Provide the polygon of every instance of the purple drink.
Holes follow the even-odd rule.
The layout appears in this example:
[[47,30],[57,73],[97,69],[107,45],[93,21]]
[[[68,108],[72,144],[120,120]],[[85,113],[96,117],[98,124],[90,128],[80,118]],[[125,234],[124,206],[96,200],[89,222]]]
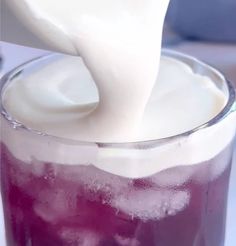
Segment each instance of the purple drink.
[[[2,178],[3,196],[8,246],[23,246],[27,245],[44,246],[62,245],[67,246],[73,245],[104,246],[109,245],[130,246],[155,245],[172,246],[176,245],[187,246],[191,245],[200,246],[210,245],[219,246],[224,245],[224,237],[227,194],[231,160],[231,147],[229,146],[212,160],[190,167],[177,167],[168,169],[147,178],[139,179],[127,179],[110,174],[91,166],[81,166],[59,165],[51,163],[42,163],[37,161],[27,164],[17,159],[2,145]],[[222,166],[221,170],[216,166]]]
[[[224,238],[227,196],[232,154],[233,140],[235,133],[235,114],[234,110],[235,92],[231,85],[213,69],[191,58],[178,54],[167,52],[169,56],[182,60],[204,75],[211,77],[222,90],[228,99],[226,106],[217,116],[206,124],[192,131],[169,138],[143,142],[116,144],[93,143],[76,141],[50,136],[30,129],[14,120],[6,110],[2,107],[1,122],[1,184],[7,241],[7,246],[177,246],[224,246]],[[29,63],[28,68],[19,68],[3,79],[3,83],[7,85],[19,76],[25,77],[38,69]],[[45,58],[34,63],[40,64],[49,61]]]

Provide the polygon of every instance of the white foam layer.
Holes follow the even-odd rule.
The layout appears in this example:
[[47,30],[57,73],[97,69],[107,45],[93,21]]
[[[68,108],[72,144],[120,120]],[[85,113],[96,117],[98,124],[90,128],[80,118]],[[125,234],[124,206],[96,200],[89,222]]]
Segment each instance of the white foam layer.
[[[131,149],[110,147],[99,147],[95,144],[78,144],[68,141],[60,141],[53,138],[38,135],[19,129],[14,129],[4,120],[2,120],[2,141],[16,158],[30,164],[37,160],[41,162],[46,162],[58,164],[77,165],[93,165],[100,169],[110,173],[130,178],[140,178],[149,176],[168,168],[181,165],[184,166],[197,164],[211,159],[220,153],[230,144],[234,137],[235,133],[235,129],[236,113],[232,114],[214,126],[196,132],[190,136],[177,139],[159,146],[151,146],[141,149],[138,146]],[[220,170],[216,166],[212,172],[212,177],[207,177],[212,179],[220,175],[229,163],[226,161],[220,162]],[[230,159],[230,152],[226,154]]]
[[[52,58],[51,63],[43,66],[37,71],[23,79],[20,78],[11,83],[5,91],[3,99],[3,103],[5,108],[14,118],[28,127],[52,135],[75,140],[104,142],[139,141],[162,138],[179,134],[195,128],[207,122],[221,111],[225,105],[226,101],[226,96],[215,85],[210,78],[194,74],[190,67],[183,63],[172,58],[162,57],[160,64],[160,72],[142,118],[142,120],[139,124],[138,132],[134,136],[120,134],[118,139],[111,128],[115,127],[119,128],[120,124],[126,124],[126,119],[131,117],[132,113],[126,116],[122,123],[119,121],[112,123],[105,117],[101,118],[106,126],[106,134],[102,131],[99,124],[99,120],[95,119],[91,122],[88,118],[92,117],[100,103],[98,97],[96,87],[88,71],[80,58],[69,57],[53,60]],[[120,105],[125,113],[129,114],[128,101],[124,106]],[[108,115],[115,119],[120,114],[115,110]],[[96,128],[97,134],[92,130]],[[132,94],[129,89],[127,93]],[[139,104],[135,105],[138,109]]]

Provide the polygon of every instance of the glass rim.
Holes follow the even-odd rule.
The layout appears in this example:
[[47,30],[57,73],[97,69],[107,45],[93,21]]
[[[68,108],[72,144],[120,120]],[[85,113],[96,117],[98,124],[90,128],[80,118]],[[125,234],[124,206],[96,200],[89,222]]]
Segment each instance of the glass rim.
[[50,138],[56,141],[70,143],[78,145],[88,145],[95,144],[101,147],[133,148],[135,146],[143,146],[150,145],[154,146],[175,140],[183,137],[187,137],[197,132],[215,125],[220,122],[227,117],[231,113],[236,111],[236,92],[234,87],[231,82],[226,79],[222,72],[221,72],[213,66],[206,63],[190,55],[184,54],[184,53],[168,49],[162,49],[162,55],[163,55],[175,58],[181,58],[194,63],[207,70],[210,70],[221,78],[222,82],[224,82],[227,88],[228,93],[228,97],[227,102],[223,109],[213,118],[207,122],[203,124],[185,132],[171,136],[162,138],[156,138],[148,140],[142,140],[122,142],[109,142],[91,141],[75,140],[68,138],[51,135],[28,127],[15,119],[10,114],[4,107],[2,102],[3,94],[4,89],[8,82],[15,78],[20,72],[29,67],[41,61],[57,56],[63,56],[63,55],[52,53],[37,57],[25,62],[6,73],[0,80],[0,108],[2,117],[6,120],[9,125],[12,125],[12,128],[16,128],[19,130],[26,131],[36,135]]

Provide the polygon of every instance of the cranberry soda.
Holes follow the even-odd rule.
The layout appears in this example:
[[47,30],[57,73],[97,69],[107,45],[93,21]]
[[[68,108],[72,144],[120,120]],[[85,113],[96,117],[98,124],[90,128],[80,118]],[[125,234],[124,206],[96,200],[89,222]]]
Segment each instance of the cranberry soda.
[[186,246],[224,246],[225,222],[228,184],[231,164],[231,146],[229,146],[213,159],[209,161],[186,167],[180,166],[165,170],[147,178],[139,179],[129,179],[110,174],[91,166],[81,166],[59,165],[52,163],[45,163],[36,161],[30,164],[25,163],[15,158],[3,144],[2,149],[2,168],[1,172],[4,209],[8,246],[24,246],[28,245],[41,246],[75,246],[79,245],[88,246],[171,246],[177,245]]

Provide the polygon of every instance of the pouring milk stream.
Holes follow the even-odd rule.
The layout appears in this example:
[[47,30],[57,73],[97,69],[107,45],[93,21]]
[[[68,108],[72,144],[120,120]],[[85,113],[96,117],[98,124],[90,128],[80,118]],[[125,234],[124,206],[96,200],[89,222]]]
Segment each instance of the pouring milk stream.
[[157,76],[160,57],[162,29],[165,15],[169,0],[163,0],[159,1],[153,0],[146,1],[142,0],[123,0],[119,1],[113,0],[92,1],[75,0],[63,1],[34,0],[14,1],[9,2],[27,25],[39,36],[51,45],[53,45],[63,52],[75,55],[80,55],[88,68],[95,82],[99,92],[99,103],[95,110],[85,118],[77,122],[80,132],[84,134],[81,138],[87,140],[99,139],[105,141],[123,141],[132,139],[137,133],[147,103],[154,85]]

